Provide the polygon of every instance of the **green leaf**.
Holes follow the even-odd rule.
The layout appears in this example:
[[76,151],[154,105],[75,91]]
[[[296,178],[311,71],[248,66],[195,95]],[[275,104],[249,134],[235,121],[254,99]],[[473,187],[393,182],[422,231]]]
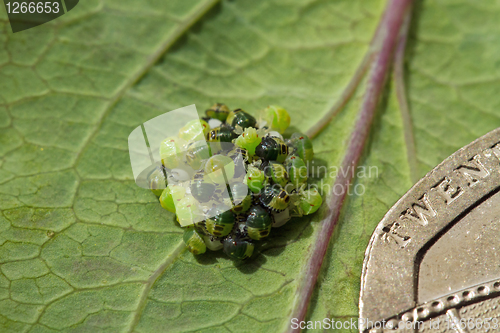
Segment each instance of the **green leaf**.
[[[286,332],[298,301],[295,294],[304,287],[302,278],[327,211],[335,170],[344,160],[367,89],[368,71],[351,97],[339,104],[364,58],[386,5],[385,1],[231,0],[182,0],[162,1],[86,0],[58,20],[12,35],[3,8],[0,12],[0,236],[0,331],[5,332],[162,332],[191,331],[214,332]],[[415,2],[404,70],[406,80],[390,75],[359,164],[372,174],[357,174],[354,184],[359,191],[346,198],[308,308],[307,320],[356,318],[363,253],[372,231],[387,210],[419,178],[454,151],[499,125],[497,77],[500,71],[500,31],[498,24],[500,8],[496,2],[431,1]],[[194,103],[200,112],[218,100],[253,113],[270,104],[282,105],[292,113],[291,131],[312,129],[330,110],[338,111],[324,130],[314,139],[316,182],[324,190],[325,206],[310,218],[298,219],[275,231],[257,260],[235,265],[220,252],[194,257],[183,249],[182,230],[174,224],[174,216],[162,208],[153,194],[134,185],[126,141],[131,130],[159,114]],[[409,116],[400,97],[405,82]]]

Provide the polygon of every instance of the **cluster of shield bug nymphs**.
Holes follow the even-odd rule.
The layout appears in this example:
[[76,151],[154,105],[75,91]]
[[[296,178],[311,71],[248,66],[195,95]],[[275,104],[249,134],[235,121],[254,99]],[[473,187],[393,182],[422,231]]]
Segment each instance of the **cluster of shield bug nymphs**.
[[163,169],[150,176],[150,188],[155,189],[161,180],[169,185],[163,190],[152,190],[158,195],[162,207],[176,214],[180,225],[185,227],[184,240],[192,254],[202,254],[208,249],[214,251],[223,250],[230,258],[242,260],[252,256],[256,242],[268,237],[272,229],[282,226],[292,218],[315,213],[322,203],[322,197],[315,188],[306,188],[308,176],[307,165],[312,159],[314,154],[311,140],[305,134],[295,133],[285,140],[282,135],[291,122],[287,110],[277,106],[270,106],[262,110],[258,119],[240,109],[231,111],[226,105],[217,103],[206,111],[206,117],[188,122],[175,137],[168,137],[161,143],[160,154]]

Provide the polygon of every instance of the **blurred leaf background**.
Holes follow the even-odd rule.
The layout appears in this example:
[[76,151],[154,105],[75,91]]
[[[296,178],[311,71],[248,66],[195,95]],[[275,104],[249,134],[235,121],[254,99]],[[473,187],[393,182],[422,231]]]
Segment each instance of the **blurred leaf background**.
[[[12,35],[3,7],[0,12],[0,332],[281,332],[289,328],[292,304],[302,270],[324,212],[288,223],[284,228],[275,230],[269,245],[256,260],[236,266],[220,252],[195,258],[183,250],[181,229],[175,226],[173,215],[162,209],[153,194],[134,185],[128,154],[127,137],[134,128],[157,115],[194,103],[200,113],[216,101],[254,113],[272,103],[288,108],[292,118],[291,130],[307,131],[336,103],[363,59],[387,2],[380,0],[235,0],[229,1],[203,0],[86,0],[58,20]],[[360,194],[348,196],[332,239],[308,311],[307,320],[357,318],[361,266],[368,239],[381,217],[417,180],[455,150],[499,126],[500,23],[500,1],[424,0],[415,2],[404,67],[411,123],[405,124],[395,91],[397,84],[390,75],[360,164],[373,170],[370,177],[360,175],[355,181]],[[317,164],[330,169],[340,164],[366,89],[363,81],[345,107],[314,141]],[[314,179],[326,189],[335,181],[327,171]],[[404,142],[408,131],[414,137],[414,149]]]

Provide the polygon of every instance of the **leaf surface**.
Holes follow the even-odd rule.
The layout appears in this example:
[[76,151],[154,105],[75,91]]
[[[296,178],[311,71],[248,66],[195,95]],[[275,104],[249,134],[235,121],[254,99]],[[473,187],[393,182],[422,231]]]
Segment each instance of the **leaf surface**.
[[[306,218],[294,220],[276,231],[255,261],[235,265],[220,252],[194,257],[183,249],[182,230],[174,224],[174,216],[161,208],[153,194],[134,184],[127,150],[127,136],[138,125],[162,113],[195,103],[199,112],[217,100],[253,113],[270,104],[282,105],[291,112],[293,130],[307,131],[338,102],[366,53],[385,6],[385,1],[318,1],[296,0],[218,1],[202,0],[149,1],[87,0],[62,17],[41,27],[11,35],[4,10],[0,10],[0,79],[0,331],[11,332],[99,331],[106,332],[162,332],[191,331],[214,332],[283,332],[289,327],[293,300],[325,210]],[[308,320],[356,318],[361,264],[368,239],[381,217],[413,182],[457,149],[499,125],[497,81],[500,60],[498,19],[500,10],[496,2],[428,1],[415,7],[405,66],[411,128],[404,122],[395,88],[399,83],[391,77],[374,122],[361,164],[371,176],[356,174],[357,193],[348,196],[328,250],[307,316]],[[366,88],[363,80],[349,101],[314,141],[316,156],[314,181],[327,193],[335,180],[334,174],[346,152]],[[408,147],[404,134],[411,129],[416,147]],[[416,169],[410,167],[407,151],[415,151]]]

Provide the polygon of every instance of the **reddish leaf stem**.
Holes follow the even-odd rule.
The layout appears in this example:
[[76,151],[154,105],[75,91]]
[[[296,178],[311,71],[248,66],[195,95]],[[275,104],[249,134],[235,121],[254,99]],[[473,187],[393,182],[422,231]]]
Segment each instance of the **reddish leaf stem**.
[[[350,170],[345,174],[340,172],[337,177],[333,188],[348,189],[354,176],[354,171],[360,159],[372,122],[381,95],[385,86],[387,74],[391,68],[394,50],[405,15],[410,8],[411,0],[390,0],[374,37],[371,47],[374,51],[375,56],[368,81],[367,88],[359,115],[349,141],[347,152],[342,163],[343,170]],[[331,193],[331,200],[329,204],[326,218],[320,222],[320,226],[317,232],[317,237],[311,248],[309,258],[304,267],[302,275],[295,297],[290,320],[296,318],[299,322],[304,320],[314,287],[320,271],[334,228],[338,221],[341,209],[345,200],[347,191],[345,190],[341,194]],[[299,332],[301,327],[294,329],[291,324],[286,331],[291,332]]]
[[405,17],[395,52],[394,69],[394,76],[395,88],[403,123],[404,135],[411,180],[415,184],[418,180],[418,168],[414,138],[412,121],[406,94],[406,87],[404,77],[404,67],[405,53],[411,18],[410,12],[409,10]]
[[325,115],[310,128],[305,134],[312,139],[317,136],[320,132],[324,130],[335,116],[339,113],[350,99],[364,76],[370,64],[373,60],[373,53],[369,51],[362,60],[355,73],[342,93],[340,97]]

